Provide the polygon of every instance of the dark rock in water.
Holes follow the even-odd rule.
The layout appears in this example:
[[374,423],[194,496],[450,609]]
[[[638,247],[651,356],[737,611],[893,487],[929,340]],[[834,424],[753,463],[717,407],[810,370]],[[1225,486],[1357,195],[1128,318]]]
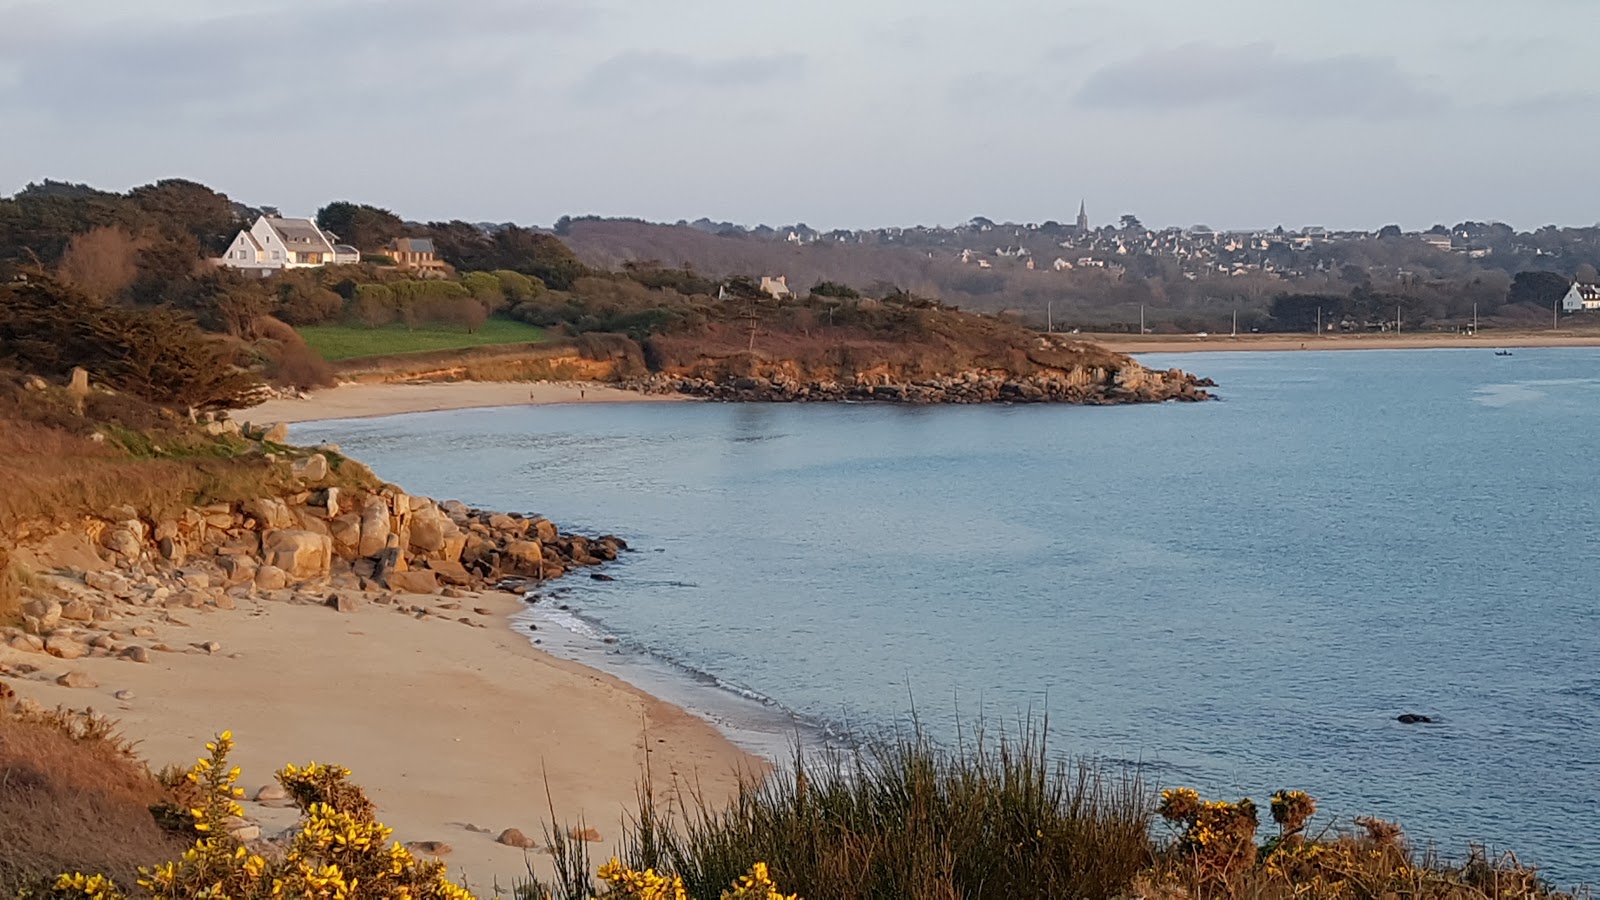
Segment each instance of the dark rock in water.
[[615,581],[615,577],[599,573],[592,573],[590,576],[592,580],[602,582],[610,582]]
[[1397,716],[1396,720],[1403,724],[1429,724],[1433,723],[1433,719],[1425,715],[1407,713]]

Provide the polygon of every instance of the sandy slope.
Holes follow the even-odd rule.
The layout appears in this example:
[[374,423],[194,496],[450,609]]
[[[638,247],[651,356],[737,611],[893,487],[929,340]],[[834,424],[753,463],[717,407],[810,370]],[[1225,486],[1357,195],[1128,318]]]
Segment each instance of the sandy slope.
[[236,412],[233,416],[242,421],[264,423],[371,417],[417,412],[485,407],[587,402],[655,402],[684,400],[680,396],[641,393],[593,383],[553,383],[442,382],[399,384],[347,384],[311,393],[308,399],[271,400],[256,407]]
[[[20,694],[48,705],[89,706],[118,718],[152,766],[192,762],[212,733],[231,727],[239,744],[235,759],[251,796],[284,762],[339,762],[352,769],[400,840],[442,840],[454,848],[445,860],[486,894],[525,873],[525,852],[494,843],[501,830],[514,826],[540,842],[551,799],[562,822],[584,819],[604,837],[595,854],[609,853],[624,811],[634,805],[635,785],[648,759],[659,793],[675,782],[696,785],[714,800],[729,796],[739,773],[761,771],[765,764],[733,747],[707,723],[603,674],[541,653],[506,623],[522,601],[504,593],[456,600],[406,596],[401,603],[432,606],[455,602],[462,606],[420,619],[395,607],[369,603],[351,615],[304,603],[253,599],[228,612],[120,610],[157,624],[158,637],[177,652],[155,652],[149,665],[108,658],[67,661],[0,648],[0,661],[41,666],[31,679],[8,679]],[[293,812],[249,803],[246,809],[272,833],[294,822]],[[81,670],[99,683],[95,688],[70,689],[54,685],[56,675]],[[549,869],[548,854],[537,850],[526,855],[542,873]],[[214,656],[194,647],[212,639],[223,647]],[[135,692],[127,702],[113,699],[121,689]],[[486,627],[462,625],[462,616]],[[133,617],[110,627],[131,627]]]

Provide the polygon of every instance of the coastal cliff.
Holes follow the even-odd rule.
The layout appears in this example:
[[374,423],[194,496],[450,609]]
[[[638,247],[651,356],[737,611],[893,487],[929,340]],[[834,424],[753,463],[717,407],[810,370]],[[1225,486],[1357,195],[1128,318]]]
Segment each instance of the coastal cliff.
[[1144,366],[1131,356],[1062,336],[1031,335],[1026,341],[973,344],[957,341],[903,343],[877,340],[838,340],[792,336],[779,346],[753,349],[736,345],[736,336],[710,334],[693,337],[652,337],[641,342],[619,335],[592,335],[561,343],[365,359],[340,366],[339,377],[356,382],[496,381],[572,380],[605,383],[648,394],[676,394],[724,401],[757,402],[874,401],[904,403],[1059,403],[1101,405],[1213,399],[1212,381],[1178,369],[1158,370]]
[[1092,344],[1042,336],[1026,352],[1006,354],[1004,359],[947,359],[943,366],[923,358],[899,358],[888,352],[865,367],[855,364],[858,358],[844,352],[811,359],[772,359],[750,351],[701,356],[626,385],[647,392],[672,392],[727,401],[820,402],[849,400],[923,404],[1028,403],[1068,403],[1100,405],[1213,399],[1205,389],[1215,383],[1175,368],[1163,371],[1146,368],[1131,357],[1106,351]]

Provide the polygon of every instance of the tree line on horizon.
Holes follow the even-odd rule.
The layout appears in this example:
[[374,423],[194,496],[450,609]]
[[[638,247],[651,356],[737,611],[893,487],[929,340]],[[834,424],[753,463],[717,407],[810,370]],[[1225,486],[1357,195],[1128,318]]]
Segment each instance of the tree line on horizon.
[[[371,255],[395,237],[428,237],[456,277],[430,284],[376,265],[288,271],[264,280],[210,265],[237,232],[270,208],[249,207],[197,182],[169,178],[119,194],[53,180],[31,185],[0,202],[0,280],[34,267],[97,300],[176,310],[215,332],[254,341],[268,318],[295,326],[344,321],[369,325],[442,321],[472,327],[494,314],[575,332],[611,330],[640,335],[692,322],[684,298],[723,295],[760,299],[759,276],[787,274],[799,293],[837,302],[871,299],[922,302],[1004,315],[1032,325],[1076,326],[1099,330],[1126,330],[1142,316],[1155,331],[1221,330],[1237,315],[1240,327],[1266,331],[1306,331],[1306,308],[1359,326],[1400,316],[1406,327],[1441,327],[1477,316],[1491,323],[1543,322],[1572,279],[1595,278],[1593,265],[1572,262],[1591,250],[1600,259],[1600,228],[1534,236],[1555,241],[1570,273],[1528,269],[1512,273],[1444,253],[1430,271],[1407,261],[1414,248],[1404,242],[1373,240],[1335,270],[1291,282],[1254,275],[1188,279],[1159,257],[1136,257],[1120,275],[1097,269],[1068,273],[974,268],[903,246],[796,244],[681,225],[567,216],[557,234],[513,225],[488,226],[460,221],[413,223],[382,207],[345,201],[330,202],[315,214],[320,226]],[[1121,228],[1144,228],[1134,217],[1124,217]]]

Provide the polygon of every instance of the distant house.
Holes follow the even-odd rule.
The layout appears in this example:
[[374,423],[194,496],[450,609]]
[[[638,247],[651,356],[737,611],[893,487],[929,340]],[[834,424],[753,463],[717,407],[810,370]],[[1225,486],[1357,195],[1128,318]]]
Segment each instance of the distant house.
[[1448,252],[1452,250],[1453,246],[1453,240],[1451,236],[1447,234],[1443,235],[1437,234],[1425,234],[1421,237],[1423,242],[1436,249]]
[[1588,284],[1574,283],[1562,302],[1562,309],[1566,312],[1591,311],[1600,310],[1600,286]]
[[285,269],[317,267],[347,261],[359,261],[359,252],[354,259],[341,259],[355,252],[354,248],[344,247],[342,253],[336,249],[331,236],[322,230],[310,219],[262,216],[248,229],[239,233],[218,262],[224,267],[254,271],[262,275]]
[[787,284],[786,277],[781,275],[774,277],[762,277],[760,285],[760,289],[775,299],[780,300],[788,299],[793,297],[793,293]]
[[356,247],[345,244],[335,244],[333,261],[335,265],[358,264],[361,256],[360,252]]
[[1057,272],[1070,270],[1073,268],[1073,264],[1063,258],[1058,257],[1054,260],[1053,267]]
[[394,238],[384,248],[384,254],[394,259],[397,265],[402,268],[425,270],[436,270],[444,268],[444,263],[437,259],[435,246],[430,238]]

